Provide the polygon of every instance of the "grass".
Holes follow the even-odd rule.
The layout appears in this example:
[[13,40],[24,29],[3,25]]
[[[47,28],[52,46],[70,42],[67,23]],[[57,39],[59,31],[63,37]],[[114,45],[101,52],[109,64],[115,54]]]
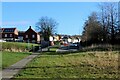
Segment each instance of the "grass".
[[120,45],[116,45],[106,44],[98,44],[100,45],[96,44],[98,45],[94,44],[93,45],[85,47],[81,50],[86,51],[120,51]]
[[51,53],[52,52],[57,52],[55,51],[59,48],[50,48]]
[[0,50],[0,72],[2,69],[2,55]]
[[[116,51],[97,51],[95,52],[83,52],[68,54],[58,54],[54,52],[46,52],[41,55],[33,60],[28,64],[26,66],[21,72],[14,77],[17,78],[118,78],[118,55],[120,52]],[[51,54],[55,53],[54,54],[54,55]],[[50,54],[52,55],[47,55]]]
[[18,52],[9,52],[3,51],[2,54],[2,69],[3,69],[10,66],[11,65],[17,62],[22,59],[31,54],[32,53],[28,53]]
[[28,43],[14,42],[5,42],[1,43],[2,45],[2,51],[7,51],[12,52],[10,51],[15,52],[22,52],[25,51],[23,52],[29,51],[32,47],[33,46],[37,46],[39,44],[35,44],[29,43],[29,49],[28,47]]

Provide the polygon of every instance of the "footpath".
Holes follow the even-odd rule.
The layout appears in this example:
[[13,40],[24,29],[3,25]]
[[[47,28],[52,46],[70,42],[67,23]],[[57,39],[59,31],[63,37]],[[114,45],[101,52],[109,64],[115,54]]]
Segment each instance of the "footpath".
[[7,68],[2,70],[2,72],[1,71],[0,73],[2,73],[2,79],[3,80],[8,80],[14,77],[14,75],[18,74],[19,71],[24,68],[26,64],[39,55],[41,53],[32,53],[32,54],[23,59],[16,63]]

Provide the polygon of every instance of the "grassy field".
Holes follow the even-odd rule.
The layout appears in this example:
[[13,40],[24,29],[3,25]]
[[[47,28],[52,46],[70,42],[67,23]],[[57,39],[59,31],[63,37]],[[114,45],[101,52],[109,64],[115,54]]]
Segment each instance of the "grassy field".
[[[62,54],[50,52],[46,52],[41,55],[33,60],[28,64],[26,66],[19,74],[14,77],[17,78],[118,78],[118,55],[120,52],[116,51],[95,51],[93,52],[82,52],[76,53],[64,54],[64,55]],[[53,54],[55,55],[52,55]]]
[[52,52],[57,52],[55,51],[59,48],[50,48],[51,53]]
[[29,43],[29,47],[28,44],[28,43],[14,42],[4,42],[2,43],[0,43],[1,44],[2,44],[2,51],[7,51],[12,52],[10,51],[15,52],[22,52],[25,51],[23,52],[29,51],[32,47],[33,46],[38,46],[38,44],[35,44]]
[[3,69],[10,66],[11,65],[17,62],[22,59],[31,54],[32,53],[28,53],[18,52],[9,52],[3,51],[2,54],[2,69]]
[[85,47],[84,46],[82,50],[85,51],[120,51],[120,45],[116,45],[106,44],[97,44],[99,45],[94,44],[93,45]]

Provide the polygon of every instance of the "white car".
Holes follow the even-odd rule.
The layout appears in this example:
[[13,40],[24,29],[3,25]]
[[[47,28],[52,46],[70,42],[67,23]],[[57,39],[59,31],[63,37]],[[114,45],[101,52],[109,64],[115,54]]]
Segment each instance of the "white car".
[[0,41],[1,42],[5,42],[7,41],[1,40]]

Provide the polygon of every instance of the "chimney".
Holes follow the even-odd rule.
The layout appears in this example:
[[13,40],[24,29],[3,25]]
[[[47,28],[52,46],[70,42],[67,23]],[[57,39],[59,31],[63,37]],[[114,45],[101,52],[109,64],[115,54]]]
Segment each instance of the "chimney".
[[31,26],[28,27],[31,29]]

